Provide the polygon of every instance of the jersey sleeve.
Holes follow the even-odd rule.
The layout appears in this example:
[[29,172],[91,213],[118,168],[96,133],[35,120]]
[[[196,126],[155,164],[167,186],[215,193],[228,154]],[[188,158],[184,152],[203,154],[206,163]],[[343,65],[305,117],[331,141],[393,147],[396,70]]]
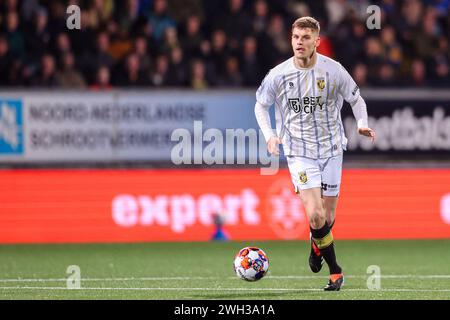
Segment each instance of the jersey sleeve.
[[267,106],[271,106],[275,103],[276,95],[274,87],[275,89],[275,78],[273,74],[273,73],[272,69],[266,76],[262,82],[256,93],[256,101],[262,105]]
[[356,102],[356,101],[360,95],[360,91],[358,86],[354,80],[348,72],[343,66],[339,64],[339,66],[338,77],[337,75],[339,86],[338,84],[339,91],[342,96],[344,100],[351,104]]

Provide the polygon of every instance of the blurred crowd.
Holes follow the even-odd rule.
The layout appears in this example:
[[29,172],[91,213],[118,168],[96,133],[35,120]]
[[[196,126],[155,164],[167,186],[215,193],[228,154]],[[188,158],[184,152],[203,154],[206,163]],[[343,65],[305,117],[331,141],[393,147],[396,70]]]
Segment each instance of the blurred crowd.
[[[98,90],[119,87],[188,87],[196,89],[235,87],[256,87],[270,68],[291,56],[290,33],[292,22],[300,16],[311,15],[320,21],[322,43],[318,51],[341,62],[353,76],[361,87],[441,87],[450,86],[450,21],[449,0],[384,0],[376,1],[354,0],[299,1],[293,0],[98,0],[74,1],[0,0],[0,87],[56,87],[72,89],[87,88]],[[81,30],[69,30],[66,25],[66,10],[69,4],[77,4],[81,9]],[[366,21],[369,16],[367,9],[372,3],[381,7],[381,29],[367,29]]]

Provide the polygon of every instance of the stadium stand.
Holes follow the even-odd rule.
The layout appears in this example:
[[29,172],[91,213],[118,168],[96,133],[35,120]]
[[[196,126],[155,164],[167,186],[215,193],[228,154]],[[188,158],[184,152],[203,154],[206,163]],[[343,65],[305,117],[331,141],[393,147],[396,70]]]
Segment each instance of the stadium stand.
[[[330,0],[326,1],[260,0],[251,1],[239,0],[220,1],[216,0],[126,0],[65,1],[9,0],[1,2],[0,13],[0,87],[88,88],[102,90],[117,87],[189,87],[195,89],[234,87],[256,87],[268,70],[291,55],[289,39],[290,24],[299,16],[311,15],[318,18],[322,27],[322,43],[319,51],[340,61],[352,74],[361,87],[445,87],[450,85],[450,54],[449,45],[450,27],[449,0],[371,1],[381,8],[383,29],[370,31],[366,26],[368,1],[352,1]],[[65,25],[66,9],[69,4],[78,4],[81,9],[81,30],[68,30]]]

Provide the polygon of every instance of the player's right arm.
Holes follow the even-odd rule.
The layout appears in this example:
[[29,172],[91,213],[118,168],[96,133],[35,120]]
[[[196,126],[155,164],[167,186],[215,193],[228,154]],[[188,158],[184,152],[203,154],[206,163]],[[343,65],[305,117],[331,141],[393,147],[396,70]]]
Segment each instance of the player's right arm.
[[259,126],[264,136],[267,143],[267,147],[270,154],[279,155],[279,150],[278,145],[282,143],[280,140],[272,130],[270,118],[268,109],[269,110],[270,106],[265,106],[256,101],[255,108],[255,115]]
[[274,104],[276,96],[274,88],[274,80],[270,71],[264,79],[261,85],[256,93],[255,115],[259,126],[265,138],[267,145],[269,154],[279,155],[279,150],[278,145],[282,143],[272,128],[269,112],[270,107]]

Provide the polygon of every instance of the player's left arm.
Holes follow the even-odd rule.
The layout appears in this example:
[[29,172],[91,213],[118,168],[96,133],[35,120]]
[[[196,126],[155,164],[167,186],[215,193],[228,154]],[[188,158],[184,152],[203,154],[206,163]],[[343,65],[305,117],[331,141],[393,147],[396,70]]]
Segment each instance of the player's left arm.
[[357,127],[358,133],[364,136],[371,138],[374,143],[376,134],[374,130],[369,127],[368,122],[367,106],[364,100],[360,95],[360,91],[358,86],[351,76],[343,66],[340,66],[340,70],[338,78],[340,82],[339,86],[339,90],[341,94],[347,102],[351,105],[353,113],[357,123]]
[[365,102],[361,96],[358,96],[358,98],[350,104],[352,108],[353,113],[357,123],[358,133],[364,136],[371,138],[372,142],[376,141],[375,140],[375,135],[376,137],[375,131],[368,126],[368,120],[367,107]]

